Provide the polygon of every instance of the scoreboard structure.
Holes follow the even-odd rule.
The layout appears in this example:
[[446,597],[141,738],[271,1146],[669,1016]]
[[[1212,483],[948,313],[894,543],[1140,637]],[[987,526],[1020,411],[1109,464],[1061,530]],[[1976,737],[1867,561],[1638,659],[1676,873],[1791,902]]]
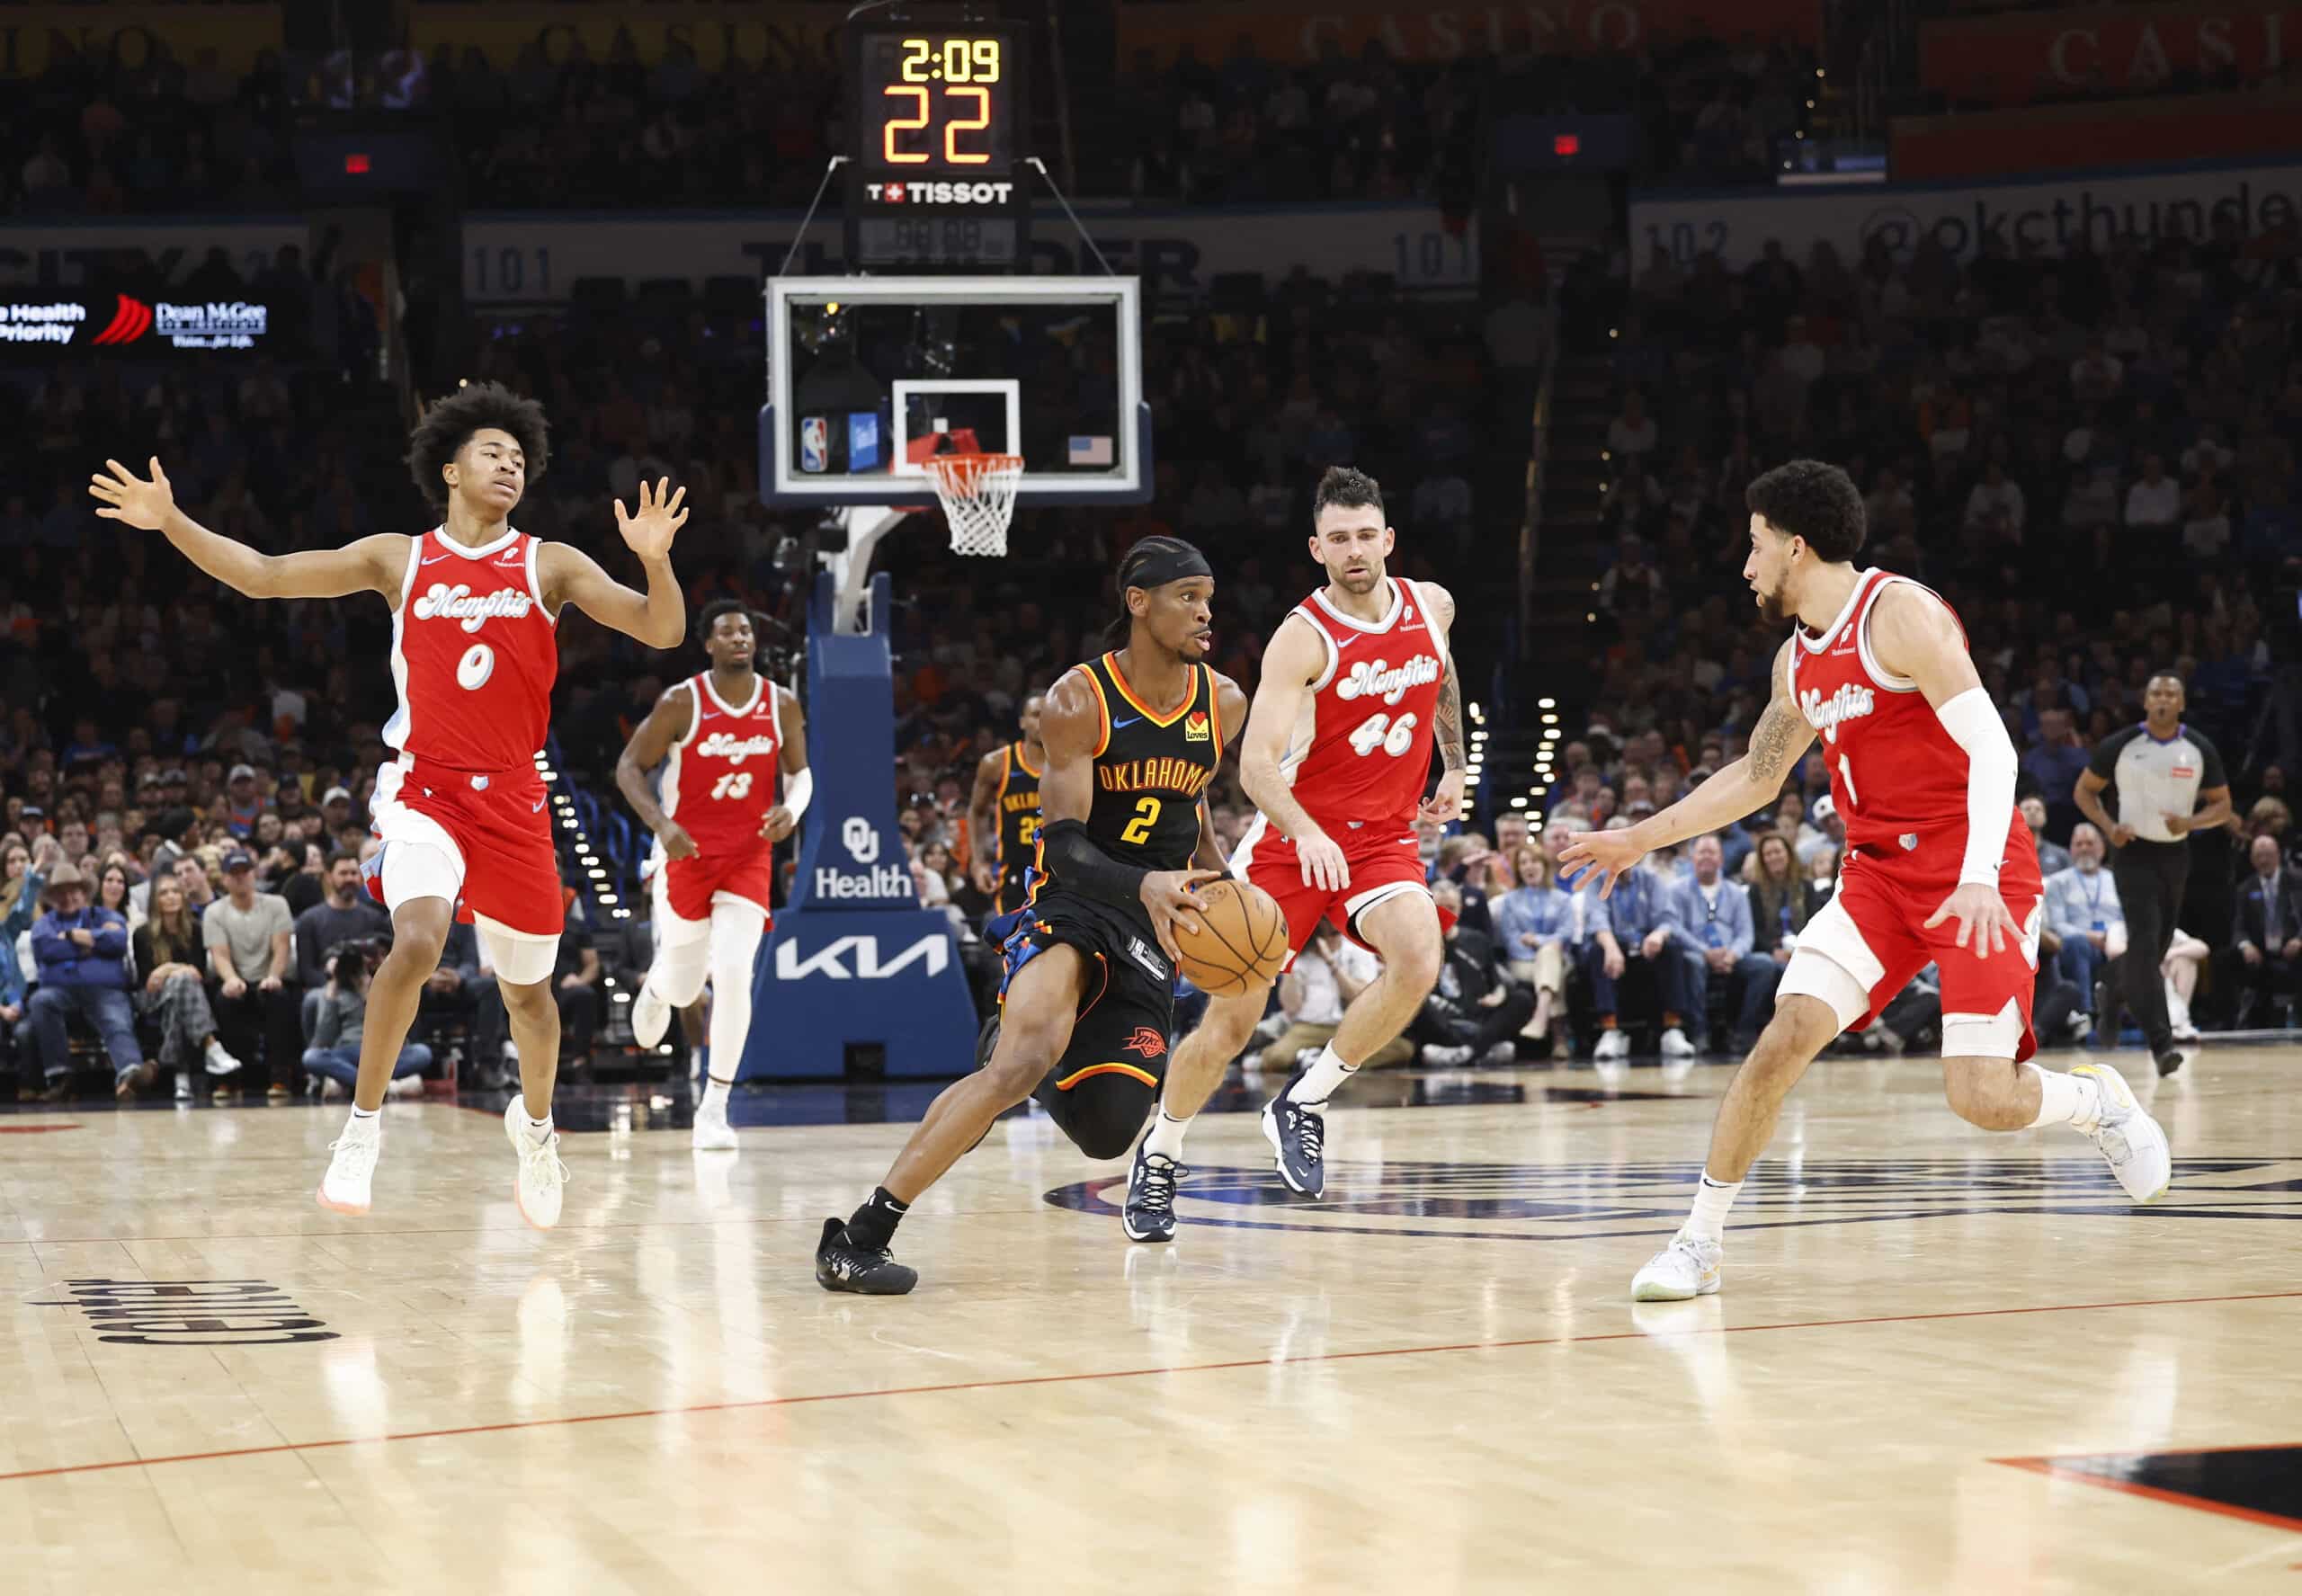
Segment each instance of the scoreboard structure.
[[846,165],[844,247],[850,270],[867,272],[1001,273],[1023,270],[1028,260],[1030,213],[1026,162],[1031,127],[1029,31],[994,22],[977,23],[966,10],[941,10],[932,20],[916,8],[892,7],[861,14],[849,23],[845,43],[853,131]]

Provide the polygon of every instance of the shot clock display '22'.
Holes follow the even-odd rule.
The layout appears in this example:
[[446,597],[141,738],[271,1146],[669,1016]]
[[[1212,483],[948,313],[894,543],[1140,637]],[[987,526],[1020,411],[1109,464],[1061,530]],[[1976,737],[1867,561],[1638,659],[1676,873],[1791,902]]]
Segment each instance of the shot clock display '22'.
[[861,100],[867,122],[875,124],[876,138],[868,130],[861,153],[869,164],[888,173],[950,171],[979,175],[1004,173],[1012,163],[1011,49],[1004,35],[938,36],[869,35],[861,40]]

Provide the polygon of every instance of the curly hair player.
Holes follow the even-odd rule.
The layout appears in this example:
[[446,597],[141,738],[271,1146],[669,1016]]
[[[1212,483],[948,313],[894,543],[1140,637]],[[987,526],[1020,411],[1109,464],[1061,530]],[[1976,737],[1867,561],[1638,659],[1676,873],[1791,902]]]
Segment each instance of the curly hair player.
[[1690,1220],[1633,1279],[1636,1300],[1680,1300],[1719,1290],[1722,1221],[1747,1172],[1769,1142],[1782,1102],[1815,1057],[1842,1030],[1865,1028],[1928,962],[1941,972],[1944,1092],[1954,1112],[1981,1128],[2005,1131],[2066,1122],[2092,1139],[2130,1198],[2146,1203],[2164,1191],[2172,1169],[2167,1139],[2113,1068],[2090,1062],[2064,1074],[2037,1067],[2030,1021],[2044,892],[2034,848],[2014,805],[2015,754],[1997,709],[1979,682],[1958,619],[1940,597],[1909,578],[1851,565],[1866,539],[1864,502],[1846,472],[1820,461],[1795,460],[1756,477],[1746,490],[1751,550],[1743,571],[1765,619],[1796,623],[1772,664],[1772,693],[1742,757],[1675,804],[1627,829],[1573,834],[1561,865],[1604,872],[1603,896],[1646,852],[1717,829],[1771,803],[1818,734],[1848,843],[1836,896],[1803,932],[1779,988],[1774,1016],[1724,1094]]
[[412,433],[407,460],[419,489],[444,512],[442,524],[421,535],[373,534],[338,548],[269,555],[204,529],[182,512],[156,456],[143,478],[113,459],[90,483],[101,516],[160,532],[200,570],[251,599],[320,599],[378,593],[393,612],[391,668],[400,700],[382,736],[397,755],[379,770],[372,813],[381,843],[369,883],[392,914],[394,946],[373,976],[351,1115],[317,1193],[320,1206],[348,1215],[366,1214],[381,1141],[380,1110],[396,1061],[454,920],[469,918],[496,973],[521,1062],[522,1091],[505,1106],[504,1128],[519,1161],[513,1196],[525,1219],[540,1229],[557,1223],[566,1175],[550,1116],[558,1049],[558,1017],[551,985],[565,910],[546,792],[534,756],[547,740],[550,695],[558,668],[557,619],[566,605],[656,648],[674,647],[684,637],[684,602],[668,553],[685,513],[666,482],[642,487],[636,513],[615,503],[620,532],[647,573],[644,593],[616,582],[583,549],[518,532],[508,517],[546,464],[547,423],[540,406],[495,383],[473,383],[430,406]]
[[847,1221],[826,1218],[816,1258],[816,1278],[827,1290],[901,1295],[916,1284],[916,1271],[892,1260],[888,1244],[911,1204],[985,1136],[999,1113],[1034,1095],[1070,1138],[1093,1157],[1125,1154],[1157,1098],[1172,1026],[1176,927],[1197,933],[1195,887],[1223,873],[1201,797],[1248,712],[1245,692],[1207,665],[1213,576],[1201,553],[1182,539],[1153,535],[1129,548],[1118,578],[1127,613],[1114,626],[1113,650],[1066,672],[1048,693],[1039,728],[1045,749],[1036,878],[1022,926],[1008,939],[1001,1021],[986,1065],[938,1096],[880,1185]]

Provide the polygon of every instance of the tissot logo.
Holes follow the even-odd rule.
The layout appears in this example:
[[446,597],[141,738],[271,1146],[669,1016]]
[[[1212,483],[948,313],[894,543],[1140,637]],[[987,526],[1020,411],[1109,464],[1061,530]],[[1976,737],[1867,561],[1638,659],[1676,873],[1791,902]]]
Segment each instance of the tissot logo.
[[[1200,1168],[1179,1195],[1182,1222],[1236,1226],[1535,1242],[1666,1235],[1683,1220],[1696,1177],[1696,1163],[1368,1164],[1330,1160],[1324,1196],[1316,1209],[1304,1208],[1271,1168]],[[2302,1159],[2276,1157],[2176,1158],[2171,1190],[2146,1209],[2132,1205],[2097,1157],[2044,1157],[1762,1162],[1744,1181],[1728,1226],[1768,1229],[1996,1214],[2099,1217],[2150,1224],[2182,1218],[2302,1219]],[[1111,1213],[1124,1175],[1060,1187],[1044,1196],[1054,1207]]]
[[868,183],[863,186],[869,201],[892,205],[1005,205],[1014,192],[1012,182],[900,182]]

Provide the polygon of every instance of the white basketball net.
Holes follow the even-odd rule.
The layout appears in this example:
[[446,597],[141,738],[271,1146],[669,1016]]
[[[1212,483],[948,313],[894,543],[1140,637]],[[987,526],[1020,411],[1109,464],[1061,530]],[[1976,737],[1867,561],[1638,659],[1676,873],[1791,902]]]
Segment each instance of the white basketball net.
[[931,456],[923,461],[950,525],[951,550],[960,555],[1003,556],[1006,553],[1006,538],[1025,461],[1019,454],[954,453]]

